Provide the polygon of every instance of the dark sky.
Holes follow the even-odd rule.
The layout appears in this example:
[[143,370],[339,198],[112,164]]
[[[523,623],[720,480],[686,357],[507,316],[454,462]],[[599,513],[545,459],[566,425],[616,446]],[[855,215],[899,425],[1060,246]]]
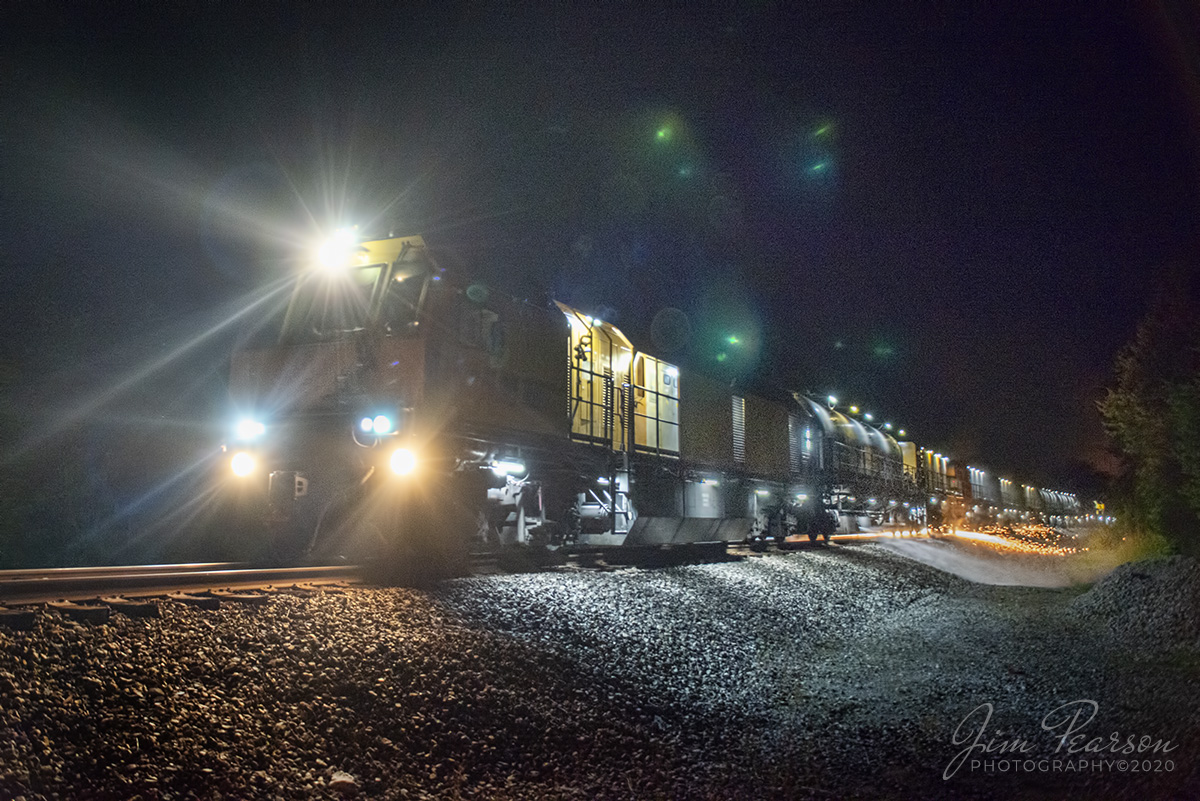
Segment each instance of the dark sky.
[[[1193,256],[1198,210],[1191,33],[1169,22],[1180,6],[1100,2],[1020,4],[740,3],[725,11],[653,11],[633,2],[597,10],[437,5],[249,4],[5,4],[0,14],[0,265],[4,274],[2,351],[8,373],[33,379],[53,370],[88,370],[88,388],[164,357],[288,271],[288,261],[326,230],[355,223],[368,233],[422,233],[457,265],[514,293],[548,291],[610,318],[654,349],[652,322],[665,307],[681,308],[690,322],[687,343],[665,355],[728,375],[757,371],[781,384],[850,400],[905,428],[921,443],[1038,482],[1065,481],[1069,459],[1096,458],[1103,442],[1094,406],[1117,348],[1130,336],[1161,266]],[[220,395],[220,337],[175,359],[195,378],[180,409],[207,415]]]

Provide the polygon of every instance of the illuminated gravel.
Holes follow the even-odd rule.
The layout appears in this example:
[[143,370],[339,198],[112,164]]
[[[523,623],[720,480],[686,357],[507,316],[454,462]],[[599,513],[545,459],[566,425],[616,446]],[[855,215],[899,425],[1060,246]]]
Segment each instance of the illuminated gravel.
[[1074,609],[1094,620],[1115,638],[1142,650],[1167,650],[1191,645],[1200,650],[1200,565],[1193,559],[1175,556],[1120,566],[1072,604]]
[[[1200,703],[1194,690],[1197,653],[1141,656],[1106,646],[1108,633],[1075,611],[1072,592],[974,586],[868,545],[664,569],[485,577],[457,580],[433,592],[369,589],[313,598],[281,597],[260,610],[226,606],[214,613],[167,605],[160,621],[116,617],[105,627],[80,626],[43,614],[33,632],[0,631],[0,798],[498,798],[1165,797],[1195,797]],[[993,728],[1036,738],[1039,720],[1054,704],[1095,697],[1104,711],[1096,726],[1178,742],[1175,771],[1157,776],[960,774],[947,783],[941,774],[960,747],[950,743],[955,726],[981,702],[995,705]]]

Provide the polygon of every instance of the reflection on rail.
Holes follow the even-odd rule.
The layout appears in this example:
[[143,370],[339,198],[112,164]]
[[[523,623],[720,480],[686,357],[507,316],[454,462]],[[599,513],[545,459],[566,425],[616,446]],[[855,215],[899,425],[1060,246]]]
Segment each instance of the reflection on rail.
[[246,563],[232,562],[202,562],[194,563],[142,565],[128,565],[0,570],[0,583],[13,580],[36,579],[48,580],[58,577],[94,577],[132,575],[150,573],[176,573],[174,574],[242,569],[249,567]]

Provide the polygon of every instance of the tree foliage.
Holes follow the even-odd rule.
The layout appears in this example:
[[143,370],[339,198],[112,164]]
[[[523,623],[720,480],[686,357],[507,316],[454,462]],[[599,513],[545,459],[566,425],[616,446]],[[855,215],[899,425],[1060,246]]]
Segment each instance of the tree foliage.
[[1115,383],[1099,406],[1107,432],[1124,460],[1125,512],[1137,529],[1164,537],[1181,552],[1200,553],[1200,314],[1196,303],[1195,280],[1181,267],[1170,270],[1132,340],[1119,352],[1115,365]]

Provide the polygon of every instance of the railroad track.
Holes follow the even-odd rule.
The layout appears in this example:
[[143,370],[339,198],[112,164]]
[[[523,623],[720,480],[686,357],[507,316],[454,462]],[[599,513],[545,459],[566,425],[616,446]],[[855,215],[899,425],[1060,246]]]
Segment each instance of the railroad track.
[[[355,566],[319,566],[263,569],[229,561],[196,563],[0,571],[0,623],[16,628],[30,627],[37,609],[47,607],[77,619],[104,621],[114,611],[131,615],[157,616],[159,601],[184,603],[207,609],[217,608],[222,602],[249,604],[264,603],[278,593],[300,594],[338,590],[361,580],[361,569]],[[478,575],[549,570],[610,570],[634,567],[654,567],[741,559],[781,550],[805,550],[822,544],[788,543],[781,548],[773,544],[756,546],[740,545],[675,548],[567,548],[545,554],[514,552],[472,553],[472,572]]]
[[0,608],[64,602],[88,601],[98,607],[103,602],[134,601],[140,598],[202,596],[214,597],[221,592],[274,589],[289,586],[302,589],[334,583],[354,582],[358,577],[358,568],[352,566],[314,567],[258,568],[230,562],[195,562],[187,565],[136,565],[105,567],[66,567],[38,570],[0,571]]
[[[255,568],[245,563],[225,562],[201,562],[197,563],[6,570],[0,570],[0,606],[95,598],[107,595],[151,596],[199,588],[218,589],[249,589],[318,582],[358,581],[362,576],[357,566],[321,566],[278,568]],[[475,573],[507,572],[520,568],[543,569],[561,567],[579,568],[649,566],[742,557],[779,550],[802,550],[823,546],[804,542],[790,542],[781,547],[773,543],[756,546],[738,544],[689,546],[665,549],[657,546],[620,548],[572,547],[546,552],[479,552],[471,554],[470,561]]]

